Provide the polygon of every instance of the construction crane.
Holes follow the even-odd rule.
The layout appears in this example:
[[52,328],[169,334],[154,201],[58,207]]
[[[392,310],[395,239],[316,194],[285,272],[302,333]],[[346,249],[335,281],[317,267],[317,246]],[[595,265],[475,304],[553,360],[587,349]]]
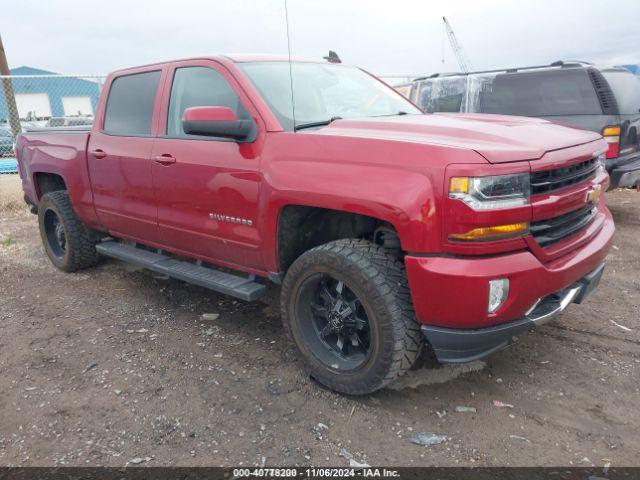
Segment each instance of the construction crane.
[[454,32],[446,18],[447,17],[442,17],[447,34],[450,44],[458,62],[460,68],[462,72],[466,73],[470,72],[471,64],[467,58],[458,42]]

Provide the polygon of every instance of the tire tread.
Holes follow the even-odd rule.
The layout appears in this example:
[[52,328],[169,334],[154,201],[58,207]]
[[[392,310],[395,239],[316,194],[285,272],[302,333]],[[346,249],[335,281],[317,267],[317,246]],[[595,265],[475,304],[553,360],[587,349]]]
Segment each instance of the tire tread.
[[[61,264],[54,263],[57,267],[66,272],[72,272],[94,266],[98,263],[100,256],[95,247],[97,242],[93,237],[89,228],[77,218],[66,190],[59,190],[47,193],[41,198],[39,210],[44,211],[49,203],[52,205],[58,214],[65,227],[68,255]],[[42,231],[43,242],[47,240]]]
[[337,267],[360,272],[364,278],[366,290],[369,294],[368,299],[372,304],[384,305],[389,314],[391,335],[381,341],[393,343],[385,351],[390,352],[390,361],[386,362],[388,368],[379,372],[365,383],[355,385],[334,381],[329,375],[316,379],[331,389],[349,394],[367,394],[382,388],[408,371],[417,360],[423,347],[422,335],[414,312],[404,265],[401,261],[388,253],[384,248],[366,240],[354,239],[343,239],[324,244],[307,251],[296,260],[285,278],[282,295],[282,319],[289,336],[293,338],[286,306],[288,303],[287,298],[290,293],[295,273],[321,256],[331,262],[336,262]]

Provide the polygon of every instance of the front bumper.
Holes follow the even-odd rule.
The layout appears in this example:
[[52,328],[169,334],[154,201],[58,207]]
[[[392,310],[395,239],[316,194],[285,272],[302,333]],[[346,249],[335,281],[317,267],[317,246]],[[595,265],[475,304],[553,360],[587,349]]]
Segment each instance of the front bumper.
[[609,172],[611,181],[610,185],[610,189],[619,188],[630,188],[640,185],[640,154],[633,154],[633,155],[615,160],[607,169]]
[[[603,206],[597,219],[590,228],[594,228],[587,242],[578,244],[567,253],[543,262],[529,250],[487,257],[467,257],[406,255],[405,262],[415,313],[429,342],[435,350],[439,360],[446,362],[466,362],[486,355],[507,345],[512,335],[542,321],[540,315],[550,316],[546,310],[562,304],[564,308],[574,300],[581,301],[597,283],[581,288],[574,298],[566,297],[572,289],[584,284],[600,268],[611,246],[615,228],[610,212]],[[491,279],[508,278],[510,283],[509,294],[504,304],[493,314],[487,313],[488,284]]]
[[560,291],[547,296],[539,300],[529,312],[521,319],[508,323],[486,328],[471,330],[442,328],[424,325],[420,328],[432,347],[439,362],[444,363],[465,363],[479,359],[508,346],[515,334],[531,329],[548,321],[572,303],[580,303],[597,287],[604,269],[604,262],[594,270],[574,284]]

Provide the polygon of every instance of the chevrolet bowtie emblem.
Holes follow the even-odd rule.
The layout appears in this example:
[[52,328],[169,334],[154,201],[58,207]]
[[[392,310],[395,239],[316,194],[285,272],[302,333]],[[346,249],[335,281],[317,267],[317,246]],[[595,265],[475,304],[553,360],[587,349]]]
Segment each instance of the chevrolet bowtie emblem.
[[588,204],[590,203],[597,204],[599,201],[602,191],[601,185],[595,185],[592,189],[587,192],[586,197],[586,203]]

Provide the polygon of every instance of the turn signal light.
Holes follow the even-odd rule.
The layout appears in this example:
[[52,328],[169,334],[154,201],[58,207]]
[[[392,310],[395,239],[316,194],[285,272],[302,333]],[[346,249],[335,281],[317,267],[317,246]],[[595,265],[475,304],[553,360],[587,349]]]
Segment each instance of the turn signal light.
[[450,180],[450,184],[449,193],[460,194],[465,194],[469,192],[469,177],[452,177]]
[[527,232],[529,228],[529,223],[513,223],[515,224],[510,224],[475,228],[465,233],[455,233],[449,234],[449,239],[467,241],[478,241],[495,240],[519,236]]

